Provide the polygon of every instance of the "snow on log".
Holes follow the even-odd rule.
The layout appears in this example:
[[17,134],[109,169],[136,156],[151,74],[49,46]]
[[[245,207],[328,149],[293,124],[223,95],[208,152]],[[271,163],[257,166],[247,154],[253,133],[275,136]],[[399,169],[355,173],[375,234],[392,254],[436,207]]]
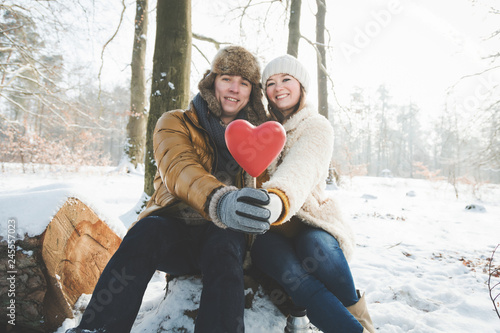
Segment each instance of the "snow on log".
[[[16,254],[16,328],[25,328],[25,331],[42,332],[53,331],[59,327],[65,318],[73,317],[73,306],[82,293],[91,294],[102,271],[111,257],[117,249],[121,240],[89,207],[76,198],[68,198],[41,235],[31,237],[27,235],[23,239],[16,242],[17,249]],[[4,291],[8,286],[3,278],[0,282],[1,302],[2,307],[8,300]],[[0,253],[7,252],[7,240],[0,240]],[[7,268],[6,255],[2,255],[0,259],[0,266]],[[0,321],[3,327],[4,317]]]

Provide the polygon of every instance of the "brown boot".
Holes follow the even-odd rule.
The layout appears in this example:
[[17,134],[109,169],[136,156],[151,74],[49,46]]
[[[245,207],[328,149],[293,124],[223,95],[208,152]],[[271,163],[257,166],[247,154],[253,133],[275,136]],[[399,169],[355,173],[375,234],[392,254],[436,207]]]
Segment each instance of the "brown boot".
[[[368,310],[365,298],[363,293],[359,300],[356,304],[347,307],[347,309],[361,324],[364,328],[363,333],[377,333],[374,327],[370,316]],[[359,296],[359,290],[358,293]]]

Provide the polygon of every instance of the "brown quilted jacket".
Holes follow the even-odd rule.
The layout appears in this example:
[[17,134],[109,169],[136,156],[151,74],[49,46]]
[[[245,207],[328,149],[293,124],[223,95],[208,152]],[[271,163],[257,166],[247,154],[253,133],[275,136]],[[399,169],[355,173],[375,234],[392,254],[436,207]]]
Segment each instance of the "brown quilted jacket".
[[155,192],[149,201],[146,208],[137,218],[141,219],[160,209],[167,207],[174,207],[182,201],[200,213],[205,219],[210,220],[208,213],[208,203],[213,193],[224,185],[211,174],[215,154],[214,150],[210,144],[208,132],[201,127],[194,107],[191,105],[189,110],[175,110],[164,113],[159,119],[156,125],[153,137],[154,156],[157,164],[157,171],[154,181]]

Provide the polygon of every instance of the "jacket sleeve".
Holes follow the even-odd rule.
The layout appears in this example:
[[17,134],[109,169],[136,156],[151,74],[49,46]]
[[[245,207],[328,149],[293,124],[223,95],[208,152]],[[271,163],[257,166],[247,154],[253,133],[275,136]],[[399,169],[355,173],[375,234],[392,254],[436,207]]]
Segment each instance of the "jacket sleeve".
[[210,173],[214,153],[208,141],[208,135],[201,134],[197,128],[188,121],[183,111],[171,111],[162,115],[156,125],[153,137],[154,156],[162,182],[161,186],[166,186],[169,192],[195,209],[205,218],[209,220],[208,211],[208,201],[213,192],[224,185]]
[[298,212],[314,189],[319,184],[325,181],[333,150],[333,129],[327,119],[320,116],[316,116],[305,120],[304,123],[294,130],[294,134],[297,138],[295,142],[282,153],[282,159],[276,170],[267,182],[263,183],[263,188],[268,189],[277,189],[286,195],[288,202],[286,216],[281,216],[280,221],[287,221]]

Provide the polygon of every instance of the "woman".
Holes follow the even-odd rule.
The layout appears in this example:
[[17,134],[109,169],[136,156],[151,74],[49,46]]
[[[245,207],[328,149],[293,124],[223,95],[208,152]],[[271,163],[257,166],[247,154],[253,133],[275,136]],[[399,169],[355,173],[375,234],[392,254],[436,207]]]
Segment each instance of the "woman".
[[286,55],[272,60],[264,69],[262,81],[271,115],[284,126],[287,134],[287,141],[281,154],[269,167],[267,171],[269,179],[262,183],[262,188],[268,190],[271,197],[279,196],[284,207],[278,221],[273,224],[267,233],[257,236],[251,251],[253,264],[280,283],[297,306],[305,307],[312,323],[324,332],[375,332],[368,313],[365,300],[357,294],[348,264],[355,246],[353,232],[347,223],[341,217],[335,201],[324,193],[325,182],[333,148],[333,129],[327,119],[319,114],[317,110],[306,101],[306,93],[309,87],[309,74],[302,64],[292,56]]

